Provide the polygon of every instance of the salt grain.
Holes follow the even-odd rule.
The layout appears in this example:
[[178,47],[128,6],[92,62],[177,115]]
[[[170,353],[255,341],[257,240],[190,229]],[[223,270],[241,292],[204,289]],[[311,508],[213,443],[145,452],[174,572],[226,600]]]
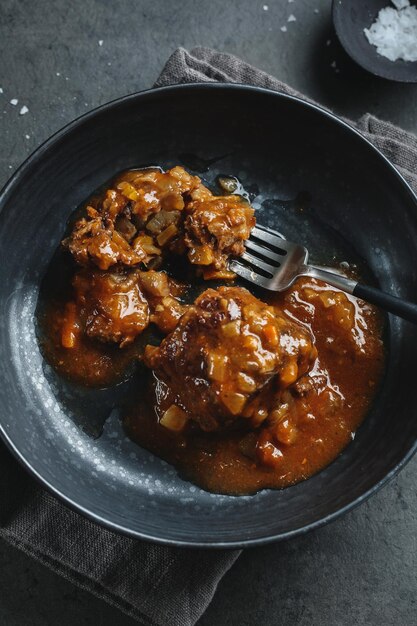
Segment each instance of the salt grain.
[[25,137],[26,139],[30,139],[30,135],[26,134]]
[[280,30],[283,32],[287,32],[287,28],[285,25],[281,27]]
[[289,16],[287,21],[290,22],[294,22],[296,21],[296,17],[292,14]]
[[18,103],[18,99],[11,99],[10,102],[11,105],[16,106]]
[[60,72],[56,72],[56,76],[59,77],[60,76]]
[[0,87],[0,94],[3,94],[3,88]]
[[314,13],[317,14],[319,14],[319,9],[315,8],[317,9],[314,9]]
[[417,8],[414,6],[410,6],[409,0],[391,0],[396,8],[386,7],[380,10],[376,19],[369,29],[364,29],[364,33],[370,44],[377,48],[377,53],[393,62],[399,59],[412,62],[417,61]]
[[27,106],[25,105],[23,106],[22,106],[19,112],[20,115],[23,115],[29,112],[29,110]]
[[102,46],[103,44],[103,40],[99,40],[98,43],[99,46]]
[[330,46],[331,44],[331,40],[330,39],[326,41],[326,46]]

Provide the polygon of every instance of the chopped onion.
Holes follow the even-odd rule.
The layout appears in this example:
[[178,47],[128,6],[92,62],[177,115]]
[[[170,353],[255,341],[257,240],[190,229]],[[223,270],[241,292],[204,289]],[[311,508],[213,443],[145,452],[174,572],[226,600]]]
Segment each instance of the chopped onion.
[[173,403],[164,413],[160,420],[160,424],[166,428],[172,431],[176,432],[180,432],[184,427],[186,423],[188,418],[186,413],[180,408]]
[[221,400],[225,407],[229,410],[232,415],[237,415],[242,412],[246,401],[246,397],[242,394],[234,392],[224,392],[221,396]]
[[213,353],[209,353],[207,357],[208,375],[210,379],[219,382],[223,382],[226,377],[228,358],[226,355],[221,355]]
[[176,225],[175,224],[171,224],[157,236],[157,241],[160,246],[163,246],[171,240],[178,233],[178,229]]

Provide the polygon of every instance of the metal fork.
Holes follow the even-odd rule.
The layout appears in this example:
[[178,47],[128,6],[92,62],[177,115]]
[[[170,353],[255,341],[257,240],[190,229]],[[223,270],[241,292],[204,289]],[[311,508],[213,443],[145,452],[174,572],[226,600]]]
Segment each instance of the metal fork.
[[284,239],[280,234],[258,224],[252,231],[250,239],[246,241],[246,251],[242,256],[230,262],[230,269],[243,278],[270,291],[282,291],[288,288],[299,276],[308,276],[325,282],[339,289],[380,307],[413,323],[417,323],[417,305],[392,295],[387,294],[376,288],[367,286],[348,278],[334,270],[308,264],[308,250],[302,246]]

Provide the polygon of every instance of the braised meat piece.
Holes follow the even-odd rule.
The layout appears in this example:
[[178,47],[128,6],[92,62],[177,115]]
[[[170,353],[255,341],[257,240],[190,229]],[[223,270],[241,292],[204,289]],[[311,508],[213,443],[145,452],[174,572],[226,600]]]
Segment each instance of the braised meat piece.
[[[151,259],[160,255],[163,248],[180,235],[179,224],[186,196],[201,185],[200,178],[188,174],[182,167],[175,167],[165,173],[155,169],[127,171],[115,180],[111,188],[93,200],[86,210],[87,215],[76,222],[70,236],[63,240],[63,244],[71,253],[78,264],[84,266],[94,265],[104,270],[116,264],[132,266],[142,263],[147,264]],[[160,214],[156,220],[154,214]]]
[[249,238],[251,231],[255,224],[254,210],[244,199],[237,195],[219,196],[214,196],[210,194],[202,194],[198,192],[191,194],[195,199],[185,206],[187,215],[184,225],[184,239],[188,252],[188,258],[192,264],[203,266],[203,275],[205,279],[216,278],[229,278],[234,277],[233,273],[228,272],[227,263],[230,256],[241,256],[245,251],[244,242]]
[[140,288],[137,273],[133,272],[128,274],[123,273],[82,270],[74,276],[73,283],[76,301],[67,305],[68,312],[73,311],[73,315],[67,315],[67,322],[62,329],[62,342],[65,347],[73,347],[74,340],[79,332],[84,332],[88,337],[107,343],[115,343],[123,347],[132,342],[149,324],[149,306]]
[[144,242],[138,239],[131,245],[123,234],[119,233],[115,227],[115,223],[111,218],[100,213],[90,205],[87,209],[87,217],[78,220],[70,236],[63,240],[63,244],[71,253],[78,264],[85,267],[93,264],[103,271],[118,263],[129,266],[135,265],[149,261],[153,254],[159,254],[159,250],[154,248],[152,240],[148,240],[151,247],[142,246]]
[[[277,388],[285,388],[292,384],[310,369],[316,357],[316,352],[311,335],[303,326],[295,323],[272,307],[260,301],[244,289],[236,287],[221,287],[217,290],[207,289],[181,318],[175,330],[163,340],[159,347],[148,346],[145,352],[145,362],[169,388],[175,399],[169,414],[177,423],[180,415],[194,419],[204,431],[216,431],[228,426],[241,417],[249,417],[253,420],[252,401],[257,393],[265,387],[274,376]],[[161,421],[168,421],[165,414]]]
[[128,171],[119,176],[103,194],[92,199],[86,210],[86,215],[76,222],[71,233],[62,243],[71,253],[78,264],[85,267],[91,266],[106,270],[113,266],[133,266],[155,264],[164,252],[170,252],[181,255],[187,253],[191,264],[203,267],[204,278],[231,278],[235,275],[227,270],[227,260],[230,255],[241,255],[244,250],[244,243],[254,225],[253,209],[239,196],[233,195],[222,197],[215,196],[203,185],[198,177],[191,175],[181,167],[177,166],[166,172],[154,169]]
[[183,287],[168,277],[166,273],[151,270],[144,272],[137,270],[126,272],[111,272],[83,269],[74,275],[73,284],[75,299],[66,305],[65,318],[61,334],[63,347],[73,348],[78,334],[85,333],[88,337],[107,343],[115,343],[124,347],[133,341],[151,322],[156,324],[165,335],[172,331],[187,308],[176,298],[183,292]]
[[154,169],[130,171],[125,173],[122,181],[117,184],[117,189],[132,202],[131,211],[133,215],[137,215],[145,221],[153,214],[162,210],[171,211],[176,210],[181,211],[185,205],[185,196],[198,188],[201,183],[200,178],[190,174],[179,165],[165,172]]

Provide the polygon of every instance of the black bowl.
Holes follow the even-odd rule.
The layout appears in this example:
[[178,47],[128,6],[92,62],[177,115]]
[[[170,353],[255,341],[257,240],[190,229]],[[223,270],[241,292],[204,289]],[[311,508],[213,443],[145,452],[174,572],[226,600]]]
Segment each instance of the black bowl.
[[[192,161],[210,184],[218,173],[237,174],[245,185],[261,192],[256,199],[259,220],[308,245],[318,262],[332,262],[334,258],[364,261],[384,289],[410,300],[417,294],[417,199],[393,166],[354,129],[320,108],[291,97],[266,90],[235,85],[210,84],[172,87],[132,95],[101,107],[70,124],[41,146],[12,177],[0,196],[1,311],[0,340],[1,355],[0,420],[2,437],[21,461],[46,486],[74,508],[106,526],[134,536],[172,544],[217,547],[247,546],[290,537],[318,526],[357,505],[392,477],[415,452],[417,438],[415,367],[417,327],[392,317],[387,334],[388,360],[384,383],[370,412],[352,444],[331,465],[307,481],[281,491],[266,490],[249,497],[232,497],[209,494],[180,479],[174,469],[125,438],[114,405],[124,390],[123,386],[101,391],[81,390],[64,382],[43,362],[36,339],[34,315],[41,281],[72,210],[96,188],[120,169],[154,163],[165,166]],[[304,212],[296,211],[292,200],[302,192],[309,192],[311,200]],[[100,437],[93,438],[94,427],[103,418],[104,430]]]
[[378,54],[376,48],[369,43],[365,35],[364,30],[372,25],[381,9],[387,6],[394,6],[387,0],[333,0],[332,11],[334,25],[337,36],[344,49],[352,59],[366,70],[377,76],[400,82],[417,83],[417,62],[407,62],[400,59],[394,62]]

